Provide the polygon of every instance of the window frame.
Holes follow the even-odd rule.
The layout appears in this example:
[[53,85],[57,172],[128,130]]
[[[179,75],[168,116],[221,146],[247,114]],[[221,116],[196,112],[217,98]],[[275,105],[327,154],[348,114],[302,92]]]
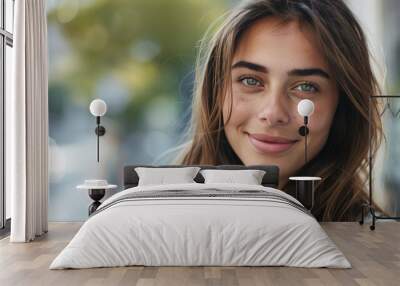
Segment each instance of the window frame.
[[[7,235],[10,231],[10,225],[11,219],[6,219],[6,200],[5,177],[5,115],[5,101],[6,83],[5,79],[6,73],[6,57],[9,55],[6,55],[6,46],[13,48],[13,34],[6,30],[6,3],[7,0],[0,0],[1,9],[0,11],[1,15],[0,28],[0,57],[1,61],[0,72],[0,237]],[[15,0],[8,0],[12,2],[13,9],[12,10],[14,15],[11,16],[14,19],[15,13]]]

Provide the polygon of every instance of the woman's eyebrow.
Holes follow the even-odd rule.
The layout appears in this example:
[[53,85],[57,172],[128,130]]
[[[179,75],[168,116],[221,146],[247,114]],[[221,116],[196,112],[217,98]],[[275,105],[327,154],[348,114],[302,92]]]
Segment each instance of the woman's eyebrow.
[[304,69],[294,69],[288,72],[288,75],[291,76],[319,76],[323,77],[327,79],[330,79],[330,75],[325,71],[323,69],[317,68],[306,68]]
[[[303,69],[294,69],[288,72],[289,77],[290,76],[320,76],[325,78],[330,79],[330,75],[327,72],[320,68],[305,68]],[[257,64],[246,61],[239,61],[232,65],[232,69],[237,68],[246,68],[260,72],[267,73],[268,73],[268,68],[262,65]]]
[[245,61],[239,61],[232,65],[232,69],[237,68],[243,67],[246,68],[260,72],[267,73],[268,71],[268,69],[264,66],[257,64]]

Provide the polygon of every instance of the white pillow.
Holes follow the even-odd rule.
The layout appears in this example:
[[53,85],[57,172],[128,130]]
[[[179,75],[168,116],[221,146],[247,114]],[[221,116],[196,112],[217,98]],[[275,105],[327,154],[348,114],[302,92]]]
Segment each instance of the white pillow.
[[194,179],[201,168],[199,167],[187,167],[165,168],[160,168],[136,167],[135,170],[138,174],[139,178],[138,186],[151,185],[176,184],[195,183]]
[[227,183],[244,184],[257,185],[261,185],[263,177],[266,172],[262,170],[251,169],[241,170],[231,170],[209,169],[199,171],[205,179],[205,183]]

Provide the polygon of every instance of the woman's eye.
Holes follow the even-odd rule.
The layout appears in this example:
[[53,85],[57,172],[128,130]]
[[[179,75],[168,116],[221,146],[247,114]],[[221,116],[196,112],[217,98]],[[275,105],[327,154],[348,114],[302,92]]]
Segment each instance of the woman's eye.
[[313,93],[318,91],[318,88],[314,85],[310,83],[301,83],[295,87],[295,90],[302,92]]
[[254,87],[255,86],[260,86],[262,85],[260,81],[254,78],[250,77],[243,77],[245,78],[241,78],[240,81],[241,82],[246,86]]

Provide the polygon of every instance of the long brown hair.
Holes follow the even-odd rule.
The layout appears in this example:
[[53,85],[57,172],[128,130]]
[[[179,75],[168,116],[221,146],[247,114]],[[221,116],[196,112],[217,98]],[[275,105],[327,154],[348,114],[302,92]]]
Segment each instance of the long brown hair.
[[[316,188],[316,203],[312,213],[320,220],[354,220],[366,195],[364,191],[368,171],[369,131],[368,119],[370,95],[380,95],[380,88],[372,71],[368,49],[364,33],[352,13],[342,0],[254,0],[245,2],[225,15],[223,23],[215,32],[210,30],[201,42],[196,71],[196,84],[192,108],[192,119],[187,140],[181,153],[176,162],[182,164],[243,164],[227,141],[223,127],[222,108],[225,95],[231,85],[231,68],[233,55],[243,32],[257,20],[267,17],[277,17],[284,22],[296,20],[310,28],[313,32],[327,61],[339,91],[339,101],[327,142],[319,154],[295,175],[310,174],[324,178]],[[377,98],[372,98],[371,125],[372,146],[371,151],[374,158],[382,138],[382,125],[379,113],[381,106]],[[293,185],[289,182],[282,190],[289,192]],[[211,31],[215,33],[209,37]]]

